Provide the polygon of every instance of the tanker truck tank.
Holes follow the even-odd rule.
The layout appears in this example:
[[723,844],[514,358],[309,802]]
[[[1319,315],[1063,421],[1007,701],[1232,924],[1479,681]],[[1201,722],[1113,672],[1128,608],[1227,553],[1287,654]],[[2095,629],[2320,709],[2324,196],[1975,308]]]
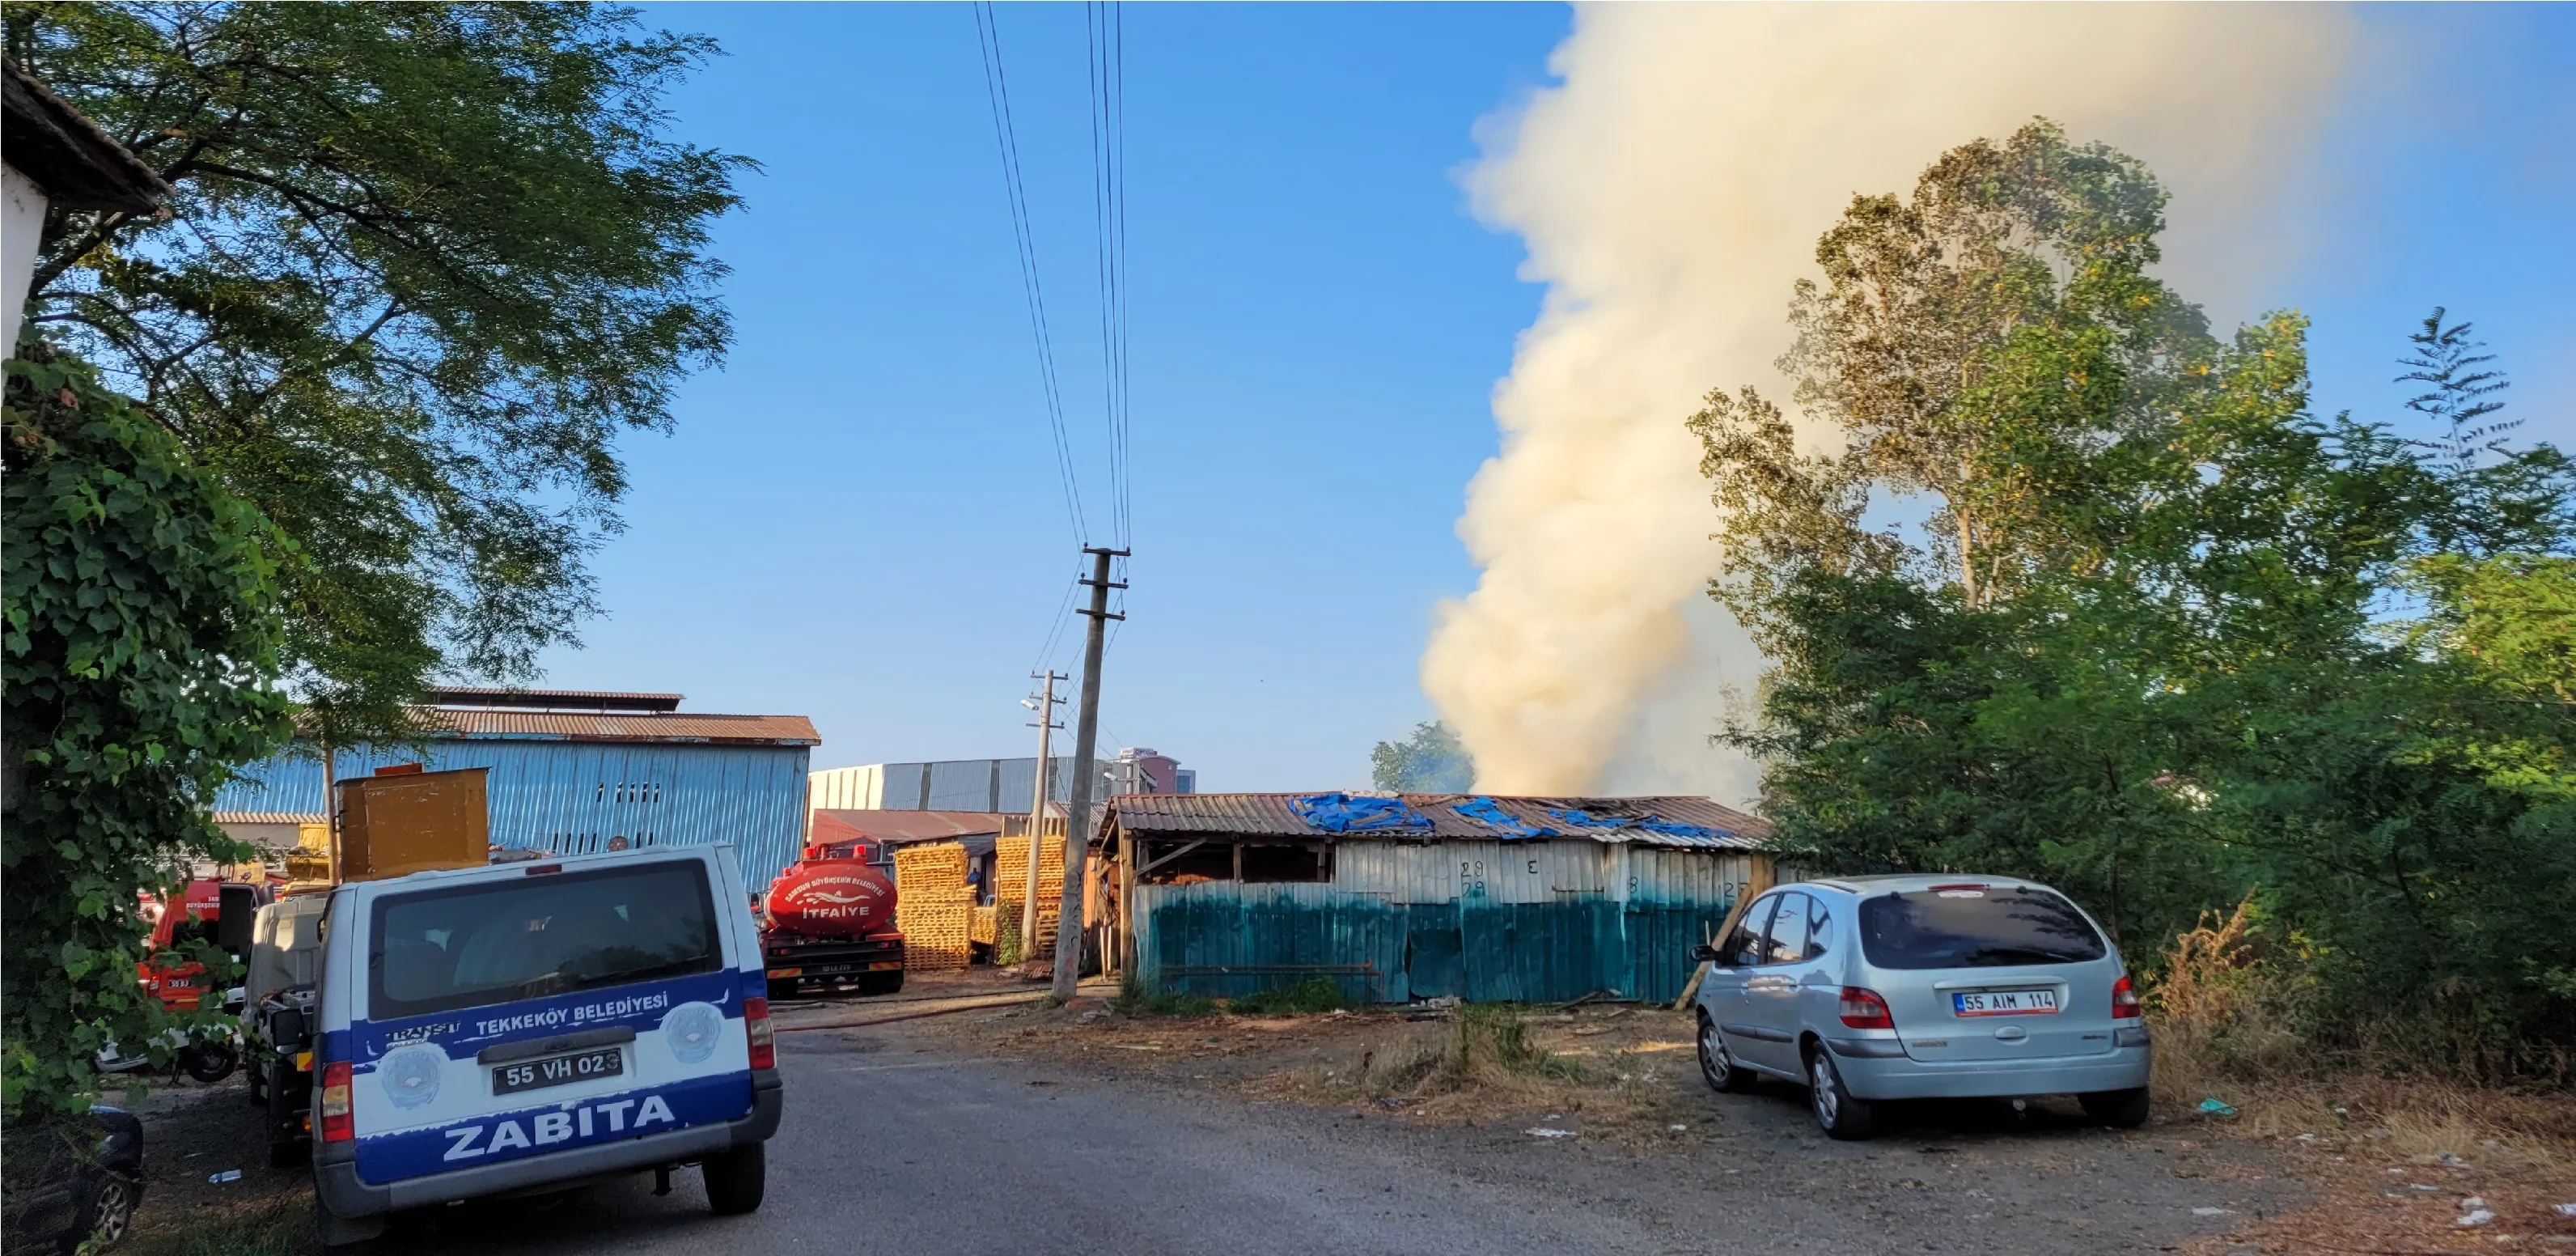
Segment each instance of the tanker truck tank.
[[762,900],[762,942],[770,996],[774,999],[850,986],[862,995],[899,992],[903,982],[903,938],[895,926],[896,889],[890,867],[873,844],[845,844],[833,847],[814,847],[773,881]]

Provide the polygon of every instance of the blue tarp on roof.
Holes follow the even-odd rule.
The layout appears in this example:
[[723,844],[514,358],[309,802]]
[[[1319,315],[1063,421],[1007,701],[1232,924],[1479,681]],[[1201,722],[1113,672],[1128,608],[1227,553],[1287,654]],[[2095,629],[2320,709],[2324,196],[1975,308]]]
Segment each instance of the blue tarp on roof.
[[1650,814],[1636,817],[1596,816],[1582,809],[1549,809],[1548,814],[1562,822],[1583,829],[1620,829],[1635,828],[1672,836],[1705,838],[1731,835],[1728,831],[1674,821]]
[[1418,830],[1426,831],[1432,828],[1432,822],[1399,798],[1356,796],[1338,792],[1296,796],[1289,800],[1289,806],[1300,818],[1317,828],[1330,833]]
[[1507,841],[1515,837],[1544,837],[1557,835],[1555,831],[1530,824],[1510,814],[1494,798],[1487,796],[1476,796],[1452,803],[1451,808],[1461,815],[1492,827]]

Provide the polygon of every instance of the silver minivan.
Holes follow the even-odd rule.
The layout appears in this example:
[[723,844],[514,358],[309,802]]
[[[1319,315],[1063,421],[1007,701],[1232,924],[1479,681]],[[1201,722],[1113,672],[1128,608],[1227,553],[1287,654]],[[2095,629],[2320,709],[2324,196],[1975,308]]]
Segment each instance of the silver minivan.
[[2132,1128],[2147,1120],[2151,1047],[2139,1004],[2120,956],[2095,921],[2053,888],[2015,878],[1942,874],[1833,878],[1783,885],[1754,900],[1720,943],[1693,953],[1711,965],[1698,993],[1698,1053],[1704,1077],[1718,1091],[1744,1091],[1763,1073],[1807,1084],[1818,1125],[1837,1140],[1868,1137],[1877,1101],[2073,1094],[2094,1120]]

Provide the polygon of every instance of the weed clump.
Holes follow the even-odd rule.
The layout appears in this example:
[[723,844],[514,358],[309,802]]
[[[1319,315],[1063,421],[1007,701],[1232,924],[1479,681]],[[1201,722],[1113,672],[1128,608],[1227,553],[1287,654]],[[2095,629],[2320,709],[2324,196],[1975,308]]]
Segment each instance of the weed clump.
[[1112,1002],[1112,1009],[1121,1015],[1132,1017],[1203,1017],[1215,1015],[1220,1009],[1214,1001],[1204,996],[1170,991],[1149,992],[1131,974],[1122,985],[1120,992]]
[[312,1206],[289,1201],[251,1207],[194,1219],[176,1231],[137,1237],[122,1249],[132,1256],[302,1256],[316,1249]]
[[1234,1013],[1248,1015],[1309,1014],[1348,1009],[1353,1005],[1335,980],[1317,976],[1293,985],[1261,991],[1229,1000],[1226,1008]]

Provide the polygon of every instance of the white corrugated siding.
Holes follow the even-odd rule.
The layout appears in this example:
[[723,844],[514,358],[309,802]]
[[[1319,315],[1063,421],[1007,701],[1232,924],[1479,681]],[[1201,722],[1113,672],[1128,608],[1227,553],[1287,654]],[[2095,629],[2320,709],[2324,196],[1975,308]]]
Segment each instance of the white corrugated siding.
[[881,808],[884,786],[882,765],[868,765],[811,772],[808,776],[809,786],[808,810],[829,809],[873,810]]
[[1335,846],[1333,884],[1342,890],[1379,895],[1394,903],[1443,903],[1484,896],[1503,903],[1540,903],[1592,897],[1648,903],[1731,901],[1752,878],[1755,856],[1747,852],[1665,848],[1577,839],[1512,842],[1446,842],[1426,844],[1346,841]]

